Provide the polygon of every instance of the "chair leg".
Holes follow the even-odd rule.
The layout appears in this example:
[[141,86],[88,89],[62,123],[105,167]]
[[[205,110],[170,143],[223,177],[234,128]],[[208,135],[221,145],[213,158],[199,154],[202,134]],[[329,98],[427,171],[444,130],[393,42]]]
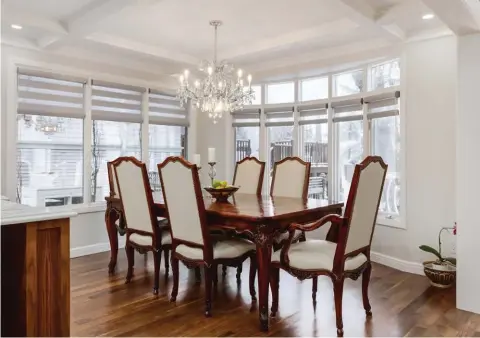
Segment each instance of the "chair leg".
[[130,282],[133,275],[134,259],[134,248],[127,243],[125,247],[127,259],[128,267],[126,279],[125,283],[129,283]]
[[168,278],[169,272],[170,263],[169,256],[169,249],[165,249],[164,252],[165,270],[165,278]]
[[312,298],[314,307],[315,309],[316,303],[316,297],[318,286],[318,277],[316,276],[317,277],[313,277],[312,284]]
[[224,265],[222,267],[222,276],[224,279],[227,273],[227,267],[228,266]]
[[205,264],[204,268],[205,282],[205,316],[207,317],[212,317],[211,308],[212,286],[212,278],[213,266],[208,268]]
[[201,268],[197,267],[195,269],[195,281],[198,286],[201,282],[201,274],[200,269]]
[[162,252],[159,250],[157,251],[153,251],[154,263],[154,281],[153,294],[156,295],[158,294],[159,283],[159,279],[161,260],[161,256]]
[[249,284],[250,292],[252,299],[253,302],[257,301],[255,286],[255,280],[257,269],[257,261],[256,254],[253,254],[250,258],[250,265],[249,280]]
[[241,275],[243,267],[243,264],[240,264],[237,268],[236,278],[237,280],[237,284],[240,284],[241,282]]
[[173,278],[173,285],[170,302],[175,302],[178,293],[179,279],[179,262],[177,258],[175,258],[172,252],[172,257],[171,262],[172,266]]
[[215,284],[215,287],[218,283],[218,265],[213,264],[212,267],[212,280],[214,286]]
[[271,266],[269,276],[270,274],[270,284],[272,295],[271,317],[275,317],[278,310],[279,298],[279,281],[280,283],[279,277],[280,269],[277,267],[272,267]]
[[368,317],[372,316],[371,307],[369,300],[368,293],[368,288],[371,274],[371,270],[372,268],[370,263],[367,268],[364,271],[362,275],[362,295],[364,308],[366,312],[367,317]]
[[342,278],[338,280],[333,282],[334,296],[335,304],[336,316],[337,336],[338,336],[342,337],[344,332],[343,329],[342,307],[344,279]]

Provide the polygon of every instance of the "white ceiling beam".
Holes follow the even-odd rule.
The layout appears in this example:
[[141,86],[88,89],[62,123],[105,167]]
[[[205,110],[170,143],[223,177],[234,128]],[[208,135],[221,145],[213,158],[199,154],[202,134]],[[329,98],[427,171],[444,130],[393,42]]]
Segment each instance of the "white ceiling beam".
[[467,6],[469,10],[477,24],[477,27],[480,31],[480,1],[476,0],[463,0]]
[[380,30],[385,37],[396,42],[400,40],[404,40],[406,35],[404,31],[397,25],[391,23],[387,24],[378,21],[379,16],[377,12],[374,8],[364,1],[354,0],[340,0],[339,3],[343,8],[347,15],[361,25],[364,26],[370,27],[377,30],[380,28]]
[[105,0],[99,1],[97,0],[88,5],[83,8],[70,19],[66,23],[68,35],[55,38],[40,39],[39,44],[40,48],[53,49],[57,48],[70,39],[74,39],[83,38],[96,31],[101,23],[108,17],[119,12],[127,6],[136,4],[138,0]]
[[474,33],[480,31],[479,27],[471,12],[469,7],[465,1],[461,0],[457,1],[445,0],[422,0],[425,4],[449,29],[457,35],[462,35]]

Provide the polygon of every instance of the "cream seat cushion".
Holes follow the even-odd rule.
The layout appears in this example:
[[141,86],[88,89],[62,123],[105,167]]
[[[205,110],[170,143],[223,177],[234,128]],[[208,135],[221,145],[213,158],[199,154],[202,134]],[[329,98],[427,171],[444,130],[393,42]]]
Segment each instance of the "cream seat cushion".
[[[151,246],[152,244],[152,237],[148,236],[144,236],[139,234],[134,233],[129,236],[130,241],[138,245],[145,246]],[[170,244],[172,243],[171,239],[171,235],[170,232],[163,232],[161,236],[162,240],[162,245]]]
[[[213,246],[213,259],[222,259],[235,258],[241,256],[251,250],[255,250],[256,246],[251,242],[247,240],[238,238],[240,239],[235,239],[227,240],[216,242]],[[194,260],[203,260],[203,250],[200,248],[193,248],[183,244],[176,246],[176,252],[184,257]]]
[[[274,240],[275,243],[279,243],[284,240],[287,240],[289,236],[289,232],[284,232],[275,237]],[[298,240],[302,233],[300,230],[295,230],[294,239],[294,241]]]
[[[288,254],[291,267],[303,270],[325,270],[332,271],[335,252],[337,245],[338,244],[323,240],[306,240],[308,241],[291,244]],[[355,270],[367,261],[367,257],[362,253],[352,257],[346,258],[344,271]],[[280,262],[281,250],[272,253],[272,262]]]

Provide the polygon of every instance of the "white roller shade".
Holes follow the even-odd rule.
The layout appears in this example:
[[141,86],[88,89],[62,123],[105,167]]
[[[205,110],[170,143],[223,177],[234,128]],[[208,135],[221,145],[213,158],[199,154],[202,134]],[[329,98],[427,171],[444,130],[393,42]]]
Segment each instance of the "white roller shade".
[[294,121],[294,115],[293,117],[294,108],[291,106],[276,106],[264,108],[265,118],[266,116],[266,120],[265,127],[278,126],[289,126],[293,125]]
[[338,99],[331,103],[333,111],[333,122],[348,121],[362,120],[363,108],[363,101],[361,97],[353,97],[355,98]]
[[84,82],[80,82],[67,80],[60,76],[56,79],[54,74],[49,73],[44,76],[38,72],[30,72],[22,70],[18,72],[17,82],[18,96],[18,101],[17,114],[52,116],[78,118],[82,118],[86,115],[83,108],[84,100]]
[[323,123],[327,122],[327,113],[328,103],[322,102],[317,103],[308,103],[297,106],[297,110],[299,114],[299,125],[303,125]]
[[92,119],[97,120],[119,121],[128,122],[142,122],[141,107],[143,89],[139,87],[128,86],[119,84],[114,84],[101,81],[93,81],[92,86]]
[[367,118],[369,119],[386,117],[399,115],[399,103],[400,91],[391,91],[376,95],[368,96],[364,98],[364,102],[367,106]]
[[180,101],[176,99],[176,97],[172,95],[152,90],[149,91],[149,123],[154,124],[178,126],[184,126],[188,127],[189,125],[188,113],[186,108],[180,106]]
[[251,126],[256,127],[260,127],[260,120],[261,108],[251,108],[249,109],[245,109],[238,111],[232,112],[232,127],[249,127]]

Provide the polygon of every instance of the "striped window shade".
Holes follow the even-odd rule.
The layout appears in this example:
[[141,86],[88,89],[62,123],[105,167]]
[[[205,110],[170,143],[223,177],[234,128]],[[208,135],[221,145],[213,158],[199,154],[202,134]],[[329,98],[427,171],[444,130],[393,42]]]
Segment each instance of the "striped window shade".
[[149,97],[149,123],[152,124],[168,125],[173,126],[184,126],[188,127],[189,125],[188,113],[186,108],[180,106],[180,103],[175,96],[151,89],[150,88]]
[[265,127],[282,126],[292,126],[294,123],[294,106],[274,106],[272,107],[268,107],[264,108],[265,118],[266,116],[266,120]]
[[399,105],[400,91],[387,91],[387,92],[369,96],[364,97],[364,102],[367,106],[367,119],[379,118],[384,117],[395,116],[399,115]]
[[124,85],[94,80],[92,84],[92,119],[97,120],[132,122],[142,123],[142,94],[145,92],[145,88]]
[[85,115],[83,107],[84,103],[84,89],[85,79],[65,77],[45,72],[19,69],[17,75],[18,103],[17,110],[18,114],[27,115],[36,115],[77,118],[83,118]]
[[333,122],[350,121],[355,121],[363,119],[363,101],[361,97],[357,96],[351,98],[335,99],[331,104],[333,111]]
[[328,103],[323,102],[314,103],[302,104],[297,106],[297,110],[299,114],[299,125],[315,124],[328,122],[327,121],[328,114],[327,116]]
[[260,120],[261,108],[244,108],[243,110],[232,112],[232,127],[260,127]]

